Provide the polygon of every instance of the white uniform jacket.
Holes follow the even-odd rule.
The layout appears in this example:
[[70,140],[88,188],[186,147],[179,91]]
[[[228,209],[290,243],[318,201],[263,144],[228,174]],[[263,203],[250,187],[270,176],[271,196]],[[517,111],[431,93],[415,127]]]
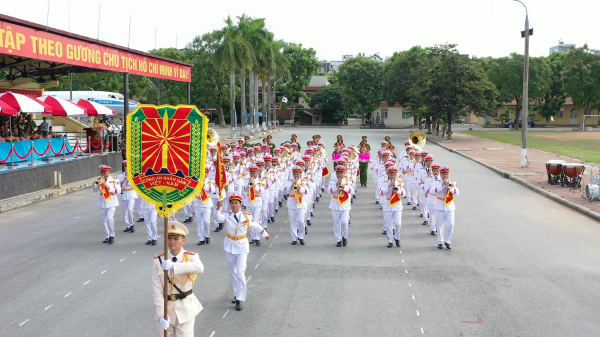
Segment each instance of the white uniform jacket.
[[109,200],[105,200],[105,199],[101,192],[101,186],[97,185],[92,186],[93,193],[100,192],[97,203],[97,206],[101,208],[106,208],[115,207],[119,205],[118,197],[116,195],[121,192],[121,188],[117,178],[113,177],[114,176],[110,176],[106,180],[109,186],[108,191],[110,194]]
[[285,185],[284,189],[284,193],[290,193],[287,201],[287,205],[288,209],[306,209],[309,201],[306,198],[309,191],[307,185],[300,179],[300,184],[298,188],[298,193],[302,195],[303,199],[302,204],[299,204],[295,197],[295,193],[292,188],[294,181],[293,179],[288,179]]
[[124,200],[134,200],[140,197],[138,195],[134,190],[131,184],[128,179],[127,174],[125,171],[118,176],[119,183],[121,188],[121,199]]
[[351,198],[354,191],[350,183],[347,180],[344,184],[343,191],[349,195],[349,200],[342,205],[341,206],[338,200],[340,191],[338,187],[338,183],[336,178],[332,178],[329,182],[328,192],[333,196],[328,207],[333,210],[351,210]]
[[251,213],[247,212],[240,212],[236,214],[237,220],[235,218],[233,213],[228,211],[217,210],[215,217],[216,221],[220,223],[224,223],[224,228],[226,232],[226,236],[224,239],[224,250],[231,254],[249,254],[249,243],[247,238],[247,234],[251,228],[260,233],[262,239],[268,235],[265,229],[252,219]]
[[[447,186],[443,186],[441,182],[433,188],[433,193],[436,195],[436,199],[434,203],[434,209],[437,210],[451,211],[455,210],[455,205],[454,201],[447,205],[445,205],[445,197],[448,190]],[[459,195],[459,189],[455,186],[449,189],[452,194],[454,198]]]
[[217,190],[217,188],[213,181],[207,178],[205,178],[203,186],[203,189],[206,194],[207,198],[207,200],[203,202],[201,195],[201,192],[198,193],[197,192],[193,201],[193,206],[196,207],[211,207],[213,206],[213,202],[211,196],[211,192],[212,194],[213,190]]
[[[393,187],[389,188],[390,181],[389,178],[382,181],[380,185],[380,192],[381,196],[380,200],[380,204],[384,212],[385,211],[401,211],[403,208],[401,200],[393,206],[390,205],[390,200],[392,196],[393,191]],[[396,193],[402,198],[405,194],[405,190],[403,185]],[[398,176],[396,179],[396,186],[403,182]],[[384,198],[387,200],[382,200]]]

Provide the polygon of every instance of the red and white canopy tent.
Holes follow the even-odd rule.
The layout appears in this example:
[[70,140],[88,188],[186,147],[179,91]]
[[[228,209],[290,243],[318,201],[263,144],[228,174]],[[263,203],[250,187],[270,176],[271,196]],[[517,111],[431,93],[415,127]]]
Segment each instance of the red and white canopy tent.
[[[53,111],[52,107],[34,98],[24,95],[16,93],[8,92],[0,94],[0,100],[18,112],[29,113],[45,113],[49,114]],[[10,121],[10,127],[11,139],[12,137],[12,118]]]

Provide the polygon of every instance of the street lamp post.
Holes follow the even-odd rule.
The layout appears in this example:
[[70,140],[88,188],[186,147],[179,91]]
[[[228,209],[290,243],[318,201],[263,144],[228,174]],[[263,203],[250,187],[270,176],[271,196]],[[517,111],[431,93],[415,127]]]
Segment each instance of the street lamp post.
[[525,40],[524,62],[523,83],[522,108],[521,118],[522,122],[521,127],[522,131],[521,140],[521,146],[520,167],[523,168],[528,167],[527,149],[528,107],[528,94],[529,60],[529,36],[533,34],[533,29],[529,29],[528,14],[527,8],[524,3],[519,0],[513,0],[520,3],[524,6],[526,11],[525,30],[520,34]]

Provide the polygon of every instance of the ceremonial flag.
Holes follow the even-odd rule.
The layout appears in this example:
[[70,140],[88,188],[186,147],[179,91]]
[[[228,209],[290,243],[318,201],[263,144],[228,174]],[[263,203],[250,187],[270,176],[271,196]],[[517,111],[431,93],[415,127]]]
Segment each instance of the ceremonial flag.
[[401,202],[401,198],[397,192],[392,192],[392,193],[391,197],[389,201],[390,201],[390,206],[392,207]]
[[103,184],[101,185],[100,186],[101,192],[106,202],[107,201],[109,200],[111,196],[109,192]]
[[297,190],[296,191],[295,189],[294,194],[297,200],[298,204],[302,205],[303,203],[303,198],[301,193]]
[[343,205],[348,202],[349,198],[349,194],[342,190],[339,191],[338,201],[340,205]]
[[210,197],[203,188],[201,191],[200,195],[202,203],[206,203]]
[[219,196],[221,197],[222,192],[225,187],[227,184],[227,180],[225,166],[222,160],[222,153],[221,144],[222,143],[218,142],[217,147],[217,164],[215,176],[215,184],[219,190]]
[[452,203],[454,199],[453,196],[453,195],[450,191],[450,189],[448,189],[444,200],[446,206]]
[[324,178],[328,176],[329,176],[329,172],[327,167],[324,167],[322,171],[322,177]]

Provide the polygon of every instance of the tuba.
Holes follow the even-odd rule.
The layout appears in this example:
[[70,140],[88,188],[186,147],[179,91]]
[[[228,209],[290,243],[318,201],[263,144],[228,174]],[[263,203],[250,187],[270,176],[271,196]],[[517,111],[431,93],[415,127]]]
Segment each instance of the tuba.
[[213,129],[208,129],[207,136],[207,142],[208,146],[217,146],[218,142],[219,142],[220,138],[217,132]]
[[416,131],[411,132],[408,139],[411,147],[415,149],[417,151],[421,151],[425,145],[426,143],[426,136],[423,132],[419,130],[414,130]]

